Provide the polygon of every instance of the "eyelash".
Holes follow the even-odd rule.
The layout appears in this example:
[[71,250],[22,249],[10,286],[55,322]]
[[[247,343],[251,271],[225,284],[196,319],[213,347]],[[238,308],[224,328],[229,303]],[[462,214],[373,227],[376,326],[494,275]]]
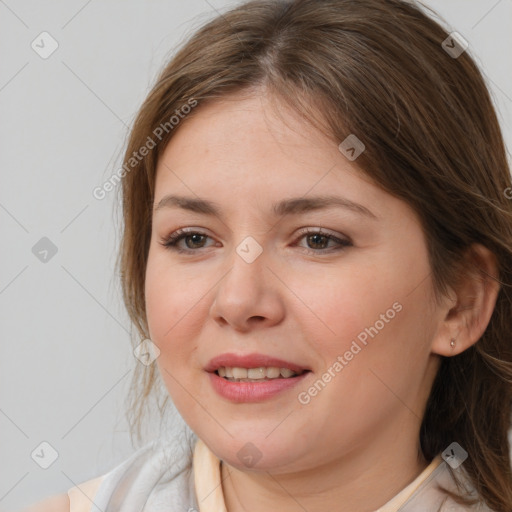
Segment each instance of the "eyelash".
[[[341,251],[353,245],[351,241],[347,239],[341,239],[320,230],[312,230],[308,228],[300,229],[300,235],[296,241],[297,241],[309,235],[320,235],[329,241],[333,241],[339,244],[340,247],[334,249],[319,249],[319,250],[303,248],[306,253],[316,255]],[[184,229],[180,229],[161,239],[160,242],[166,249],[178,252],[179,253],[186,253],[191,254],[203,248],[193,249],[183,249],[178,247],[179,241],[191,235],[197,235],[209,237],[207,234],[199,231]]]

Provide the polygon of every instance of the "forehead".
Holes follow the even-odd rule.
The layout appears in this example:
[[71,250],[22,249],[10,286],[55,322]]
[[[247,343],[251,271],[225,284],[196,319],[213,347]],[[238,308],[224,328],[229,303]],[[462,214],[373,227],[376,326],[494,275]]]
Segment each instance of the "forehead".
[[[365,209],[375,213],[388,209],[387,201],[394,199],[377,185],[358,167],[341,153],[337,143],[313,126],[290,108],[263,95],[248,96],[235,96],[198,106],[176,131],[158,161],[153,207],[155,211],[167,195],[202,199],[204,203],[195,209],[211,209],[211,204],[215,203],[230,211],[258,207],[273,215],[290,211],[295,205],[284,205],[282,200],[315,197],[340,196],[345,203],[359,203],[360,214]],[[170,200],[167,205],[179,202]],[[304,210],[311,206],[302,204]]]
[[327,173],[335,166],[342,167],[344,172],[371,181],[359,168],[341,155],[337,143],[314,127],[290,107],[263,93],[248,96],[243,93],[200,105],[179,125],[160,157],[157,166],[157,182],[160,175],[164,180],[172,171],[186,170],[192,180],[198,175],[204,180],[214,176],[217,182],[233,180],[240,176],[239,185],[248,185],[252,179],[270,179],[274,181],[280,178],[296,180],[302,178],[310,181]]

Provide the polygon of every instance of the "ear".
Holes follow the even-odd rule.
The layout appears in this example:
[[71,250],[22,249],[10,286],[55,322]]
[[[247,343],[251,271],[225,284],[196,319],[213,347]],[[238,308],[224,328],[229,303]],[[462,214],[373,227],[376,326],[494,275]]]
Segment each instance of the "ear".
[[480,339],[488,325],[494,309],[500,287],[498,280],[498,274],[496,258],[494,254],[481,244],[473,244],[466,253],[467,263],[467,270],[460,278],[456,289],[452,289],[453,294],[446,301],[442,312],[443,318],[432,344],[432,353],[444,356],[451,356],[459,354],[474,344]]

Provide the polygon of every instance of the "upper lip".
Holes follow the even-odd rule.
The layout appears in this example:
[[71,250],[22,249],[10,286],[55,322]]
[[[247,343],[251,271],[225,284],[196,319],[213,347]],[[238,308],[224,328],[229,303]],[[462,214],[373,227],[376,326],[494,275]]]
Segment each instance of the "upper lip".
[[208,372],[214,372],[220,367],[258,368],[259,367],[269,367],[288,368],[296,373],[300,373],[309,369],[294,363],[277,358],[262,354],[255,353],[242,355],[231,353],[225,353],[211,359],[204,369]]

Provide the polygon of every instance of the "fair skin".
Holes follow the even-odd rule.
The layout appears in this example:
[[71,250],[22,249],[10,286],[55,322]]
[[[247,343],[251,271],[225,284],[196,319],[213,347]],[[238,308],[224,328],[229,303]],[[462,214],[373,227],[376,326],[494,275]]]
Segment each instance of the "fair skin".
[[[283,512],[302,511],[372,512],[382,506],[415,478],[429,463],[418,454],[421,418],[441,356],[452,356],[465,350],[479,339],[490,320],[499,287],[484,275],[497,276],[494,256],[481,246],[475,246],[472,256],[482,273],[472,277],[468,273],[459,288],[435,304],[426,241],[416,214],[404,203],[379,188],[338,150],[338,146],[283,107],[278,117],[266,95],[237,96],[200,107],[179,128],[161,156],[157,168],[154,208],[168,193],[217,203],[221,216],[194,212],[176,206],[154,209],[146,276],[146,305],[151,338],[161,352],[156,361],[171,398],[190,427],[223,462],[221,469],[223,495],[229,512],[278,510]],[[214,357],[227,352],[239,354],[259,353],[289,361],[310,370],[299,384],[265,400],[237,404],[215,393],[205,366]],[[372,212],[366,215],[353,208],[333,207],[277,216],[270,211],[273,204],[288,198],[309,198],[322,195],[342,196]],[[337,373],[332,368],[364,330],[372,326],[397,304],[401,306],[362,347]],[[162,240],[181,227],[207,235],[182,239],[177,245],[188,253],[178,253],[163,246]],[[263,250],[250,264],[235,250],[247,236],[252,236]],[[30,512],[69,510],[67,495],[56,496],[31,508]],[[254,467],[245,465],[236,454],[250,441],[261,455]],[[331,378],[324,388],[305,403],[298,400],[331,368]],[[323,231],[350,244],[298,232],[304,227]]]
[[67,493],[61,493],[63,494],[54,495],[43,499],[35,503],[30,506],[19,511],[20,512],[70,512],[70,502],[69,497]]
[[[146,302],[151,338],[161,352],[157,362],[168,392],[187,423],[223,462],[221,467],[227,511],[300,510],[374,511],[392,498],[425,468],[429,462],[418,455],[421,418],[442,355],[455,355],[473,344],[484,332],[496,300],[497,288],[479,278],[466,284],[459,295],[455,290],[439,304],[434,303],[426,243],[418,218],[407,205],[379,188],[339,151],[336,144],[283,108],[277,117],[265,94],[235,97],[203,106],[179,128],[160,158],[157,169],[154,207],[167,193],[216,202],[221,216],[194,212],[175,206],[154,210],[146,277]],[[261,353],[293,362],[311,370],[300,385],[257,403],[235,403],[215,393],[205,367],[212,357],[228,352],[240,354]],[[365,328],[376,325],[376,321],[397,302],[403,307],[324,388],[305,405],[296,397],[319,379]],[[373,217],[348,208],[334,207],[275,217],[271,210],[272,204],[284,199],[335,194],[367,208]],[[248,264],[235,249],[249,235],[264,249],[254,262]],[[161,240],[182,227],[207,236],[188,236],[177,243],[187,254],[164,247]],[[248,468],[236,454],[249,441],[262,455],[256,466]],[[321,229],[352,244],[344,248],[334,241],[299,234],[299,228]],[[476,247],[480,266],[490,274],[495,273],[493,257],[482,247]],[[455,348],[450,347],[450,338],[458,340]]]

